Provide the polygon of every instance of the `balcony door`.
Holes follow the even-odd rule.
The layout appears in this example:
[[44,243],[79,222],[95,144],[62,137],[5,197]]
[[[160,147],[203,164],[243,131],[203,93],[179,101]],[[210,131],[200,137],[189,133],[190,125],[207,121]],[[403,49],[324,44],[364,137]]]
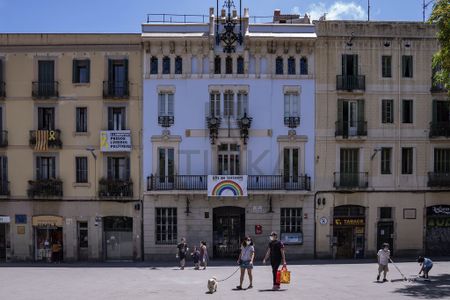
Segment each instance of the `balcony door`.
[[340,185],[348,187],[358,187],[359,171],[359,149],[340,149]]
[[284,183],[291,184],[298,183],[299,175],[299,149],[297,148],[285,148],[283,152],[283,165],[284,179]]
[[158,174],[159,178],[158,183],[162,185],[172,186],[174,182],[175,169],[174,158],[174,148],[158,148]]
[[38,87],[39,95],[45,96],[46,95],[53,95],[54,93],[54,83],[55,79],[54,72],[54,61],[52,60],[41,60],[39,61],[38,62],[38,79],[39,85]]
[[38,156],[36,158],[36,179],[39,180],[47,180],[56,179],[56,158],[54,157]]
[[349,136],[355,136],[357,133],[357,129],[358,111],[357,107],[358,105],[357,101],[345,101],[344,104],[343,116],[344,120],[344,129],[347,125],[347,131]]
[[130,178],[130,161],[128,157],[108,157],[107,160],[107,174],[108,180],[119,181],[128,181]]
[[365,134],[365,123],[364,100],[338,100],[338,132],[345,137],[350,136],[357,136]]
[[349,76],[357,76],[358,74],[358,55],[349,55],[346,54],[342,55],[342,75]]
[[109,70],[108,77],[110,92],[115,96],[125,96],[126,89],[126,85],[128,80],[128,60],[111,60],[111,59],[107,62],[109,63],[108,70]]
[[39,107],[38,110],[38,130],[55,130],[55,108],[51,107]]
[[108,110],[108,130],[114,131],[125,130],[126,130],[126,124],[125,111],[126,113],[125,107],[109,107]]
[[218,171],[219,175],[240,175],[240,146],[236,144],[220,144],[218,148]]

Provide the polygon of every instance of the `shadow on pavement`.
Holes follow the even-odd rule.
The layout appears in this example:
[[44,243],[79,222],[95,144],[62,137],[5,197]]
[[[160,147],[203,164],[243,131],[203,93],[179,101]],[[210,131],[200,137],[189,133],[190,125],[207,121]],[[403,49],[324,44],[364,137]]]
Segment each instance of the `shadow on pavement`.
[[406,296],[419,298],[424,299],[444,299],[450,296],[450,274],[441,274],[434,276],[430,276],[431,281],[416,281],[394,291],[394,293],[401,294]]
[[286,289],[281,289],[277,290],[269,289],[261,289],[257,291],[260,292],[275,292],[273,293],[279,292],[283,292],[288,290]]

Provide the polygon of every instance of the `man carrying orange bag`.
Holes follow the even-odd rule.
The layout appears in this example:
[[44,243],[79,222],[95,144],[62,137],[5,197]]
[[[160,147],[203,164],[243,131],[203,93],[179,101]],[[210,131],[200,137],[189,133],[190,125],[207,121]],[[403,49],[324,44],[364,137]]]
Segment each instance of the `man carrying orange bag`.
[[[270,242],[265,256],[263,261],[264,265],[266,261],[270,256],[271,266],[272,266],[273,282],[273,290],[280,290],[280,280],[277,281],[277,275],[279,266],[283,261],[283,268],[287,267],[286,266],[286,262],[284,250],[284,244],[278,240],[277,232],[272,232],[270,236]],[[281,273],[280,276],[281,278]]]

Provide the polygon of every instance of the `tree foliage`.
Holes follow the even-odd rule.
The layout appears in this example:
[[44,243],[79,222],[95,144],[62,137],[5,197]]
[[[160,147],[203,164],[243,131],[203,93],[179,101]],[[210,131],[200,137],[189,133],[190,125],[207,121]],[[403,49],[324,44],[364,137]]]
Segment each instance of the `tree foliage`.
[[436,0],[435,4],[434,4],[432,13],[430,17],[429,22],[436,24],[438,29],[437,37],[440,43],[440,50],[434,55],[433,60],[433,68],[437,70],[434,76],[435,82],[443,85],[448,90],[450,96],[450,0]]

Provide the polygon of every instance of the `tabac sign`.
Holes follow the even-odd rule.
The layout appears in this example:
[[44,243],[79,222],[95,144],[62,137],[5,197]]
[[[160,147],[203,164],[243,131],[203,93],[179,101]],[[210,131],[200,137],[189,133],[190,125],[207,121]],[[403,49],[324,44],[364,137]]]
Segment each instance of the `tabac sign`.
[[208,175],[208,196],[213,197],[243,197],[247,196],[247,175]]
[[130,130],[122,130],[118,131],[100,131],[100,142],[101,152],[131,152],[132,148],[131,141],[131,134]]
[[334,225],[337,226],[363,226],[365,225],[365,221],[364,218],[360,218],[342,217],[338,217],[334,218]]

